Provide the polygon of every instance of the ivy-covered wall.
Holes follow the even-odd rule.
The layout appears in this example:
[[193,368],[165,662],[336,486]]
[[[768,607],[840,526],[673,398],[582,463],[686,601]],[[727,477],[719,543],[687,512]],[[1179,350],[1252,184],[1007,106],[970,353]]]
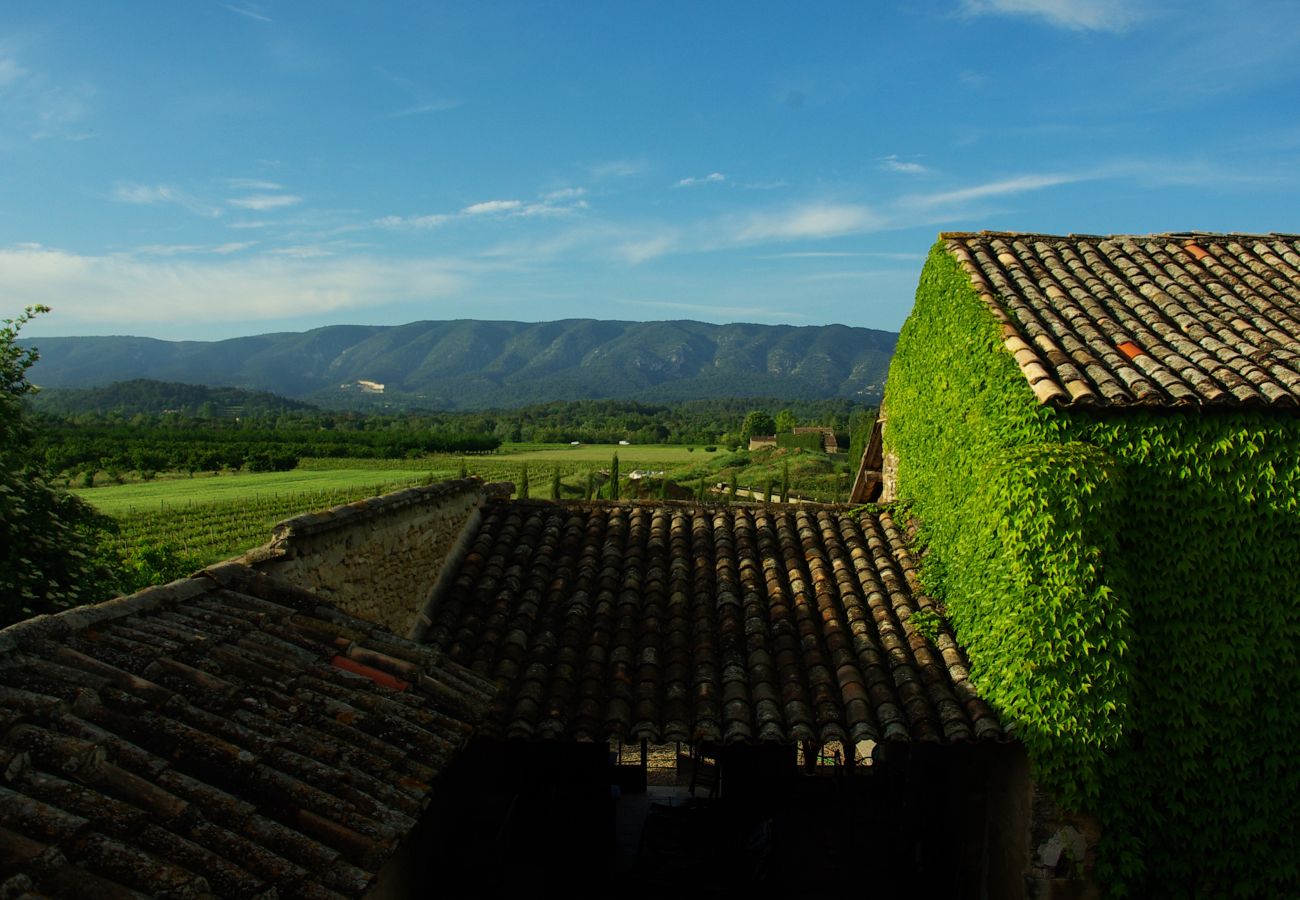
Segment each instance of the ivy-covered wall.
[[982,693],[1015,727],[1030,753],[1037,778],[1067,807],[1094,811],[1104,824],[1100,878],[1114,896],[1300,896],[1300,666],[1300,417],[1260,411],[1117,411],[1101,414],[1040,407],[1010,354],[1003,349],[997,325],[956,263],[939,244],[924,267],[913,313],[902,331],[887,383],[885,448],[897,454],[899,495],[913,500],[927,554],[923,568],[928,588],[944,601]]

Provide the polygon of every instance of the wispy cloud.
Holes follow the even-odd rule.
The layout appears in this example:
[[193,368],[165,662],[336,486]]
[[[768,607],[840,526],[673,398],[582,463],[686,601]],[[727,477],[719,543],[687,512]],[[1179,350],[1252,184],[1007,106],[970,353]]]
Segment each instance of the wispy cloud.
[[517,210],[523,206],[522,201],[515,199],[491,200],[469,205],[461,210],[462,214],[471,216],[495,214]]
[[423,102],[384,114],[383,118],[400,118],[424,115],[438,112],[442,112],[458,108],[462,105],[462,101],[448,99]]
[[721,183],[726,181],[726,176],[718,172],[713,172],[707,175],[698,177],[687,177],[678,181],[674,186],[679,188],[716,183]]
[[671,301],[639,300],[618,300],[617,303],[624,305],[679,310],[705,315],[711,317],[730,317],[739,316],[769,319],[807,318],[805,313],[795,311],[752,306],[743,306],[695,304]]
[[177,205],[195,214],[207,217],[218,217],[221,213],[220,208],[202,201],[181,189],[169,184],[144,184],[129,182],[119,182],[114,187],[110,196],[114,201],[136,205],[161,205],[172,204]]
[[728,236],[731,243],[742,244],[786,240],[803,240],[831,237],[874,229],[886,224],[884,218],[867,206],[848,204],[814,203],[775,212],[757,212],[734,221]]
[[556,202],[568,200],[575,200],[586,195],[587,191],[582,187],[567,187],[547,192],[543,196],[543,200],[547,202]]
[[962,0],[961,9],[969,15],[989,15],[1022,16],[1037,19],[1054,26],[1072,30],[1122,32],[1141,21],[1143,14],[1131,0]]
[[169,257],[174,256],[203,254],[228,255],[254,247],[257,242],[243,241],[241,242],[228,242],[214,245],[192,244],[155,244],[138,247],[133,249],[132,254],[136,255]]
[[594,164],[587,167],[591,177],[597,180],[631,177],[643,174],[650,168],[645,160],[628,159],[604,161]]
[[28,72],[13,58],[8,56],[0,56],[0,88],[7,87],[20,81]]
[[932,172],[929,168],[915,161],[901,159],[894,153],[879,160],[879,168],[885,171],[906,174],[926,174]]
[[424,230],[435,228],[444,224],[454,217],[444,214],[431,214],[419,216],[400,216],[392,215],[375,219],[373,223],[378,226],[388,228],[410,228]]
[[222,6],[229,11],[258,22],[269,23],[275,21],[263,11],[259,5],[250,3],[240,4],[235,4],[223,3]]
[[585,192],[580,188],[570,188],[548,193],[539,201],[527,202],[517,199],[494,199],[471,204],[454,213],[440,213],[411,216],[390,215],[374,219],[372,224],[384,228],[430,229],[442,226],[459,219],[524,218],[555,218],[567,216],[588,208],[587,201],[578,198]]
[[92,326],[101,322],[115,327],[150,326],[164,318],[202,323],[240,319],[261,321],[419,299],[425,301],[453,295],[463,287],[461,277],[454,264],[428,260],[396,260],[367,257],[331,259],[263,255],[215,260],[152,259],[118,255],[91,256],[31,245],[0,250],[0,282],[6,285],[6,295],[19,306],[41,303],[54,307],[56,314]]
[[675,251],[680,243],[680,236],[674,229],[664,233],[619,243],[614,248],[615,254],[629,264],[637,265]]
[[299,196],[284,194],[260,194],[226,200],[228,204],[238,208],[259,211],[265,211],[279,209],[300,203],[303,199]]
[[11,50],[0,45],[0,90],[4,90],[1,134],[11,131],[33,140],[56,139],[79,141],[94,136],[84,126],[92,111],[91,102],[97,92],[93,85],[60,79],[25,66]]
[[408,98],[407,104],[381,117],[391,119],[418,116],[451,110],[463,106],[463,101],[441,96],[423,84],[392,71],[384,66],[375,66],[374,70],[385,80],[395,87]]
[[241,177],[225,178],[226,186],[235,190],[258,191],[280,191],[284,189],[280,183],[260,179]]
[[1053,174],[1027,174],[957,189],[925,194],[910,195],[902,199],[901,205],[917,208],[929,208],[956,205],[975,200],[1027,192],[1091,179],[1099,176],[1095,173],[1057,173]]

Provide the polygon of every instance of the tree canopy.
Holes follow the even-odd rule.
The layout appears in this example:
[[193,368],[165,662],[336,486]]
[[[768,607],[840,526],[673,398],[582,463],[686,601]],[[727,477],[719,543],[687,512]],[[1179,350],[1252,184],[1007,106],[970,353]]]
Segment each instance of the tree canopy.
[[36,350],[18,345],[17,333],[31,318],[49,309],[36,305],[0,325],[0,627],[33,615],[52,611],[111,595],[115,576],[98,555],[98,533],[111,527],[111,521],[95,513],[86,503],[54,486],[41,460],[32,454],[34,441],[22,398],[35,390],[25,376],[38,357]]

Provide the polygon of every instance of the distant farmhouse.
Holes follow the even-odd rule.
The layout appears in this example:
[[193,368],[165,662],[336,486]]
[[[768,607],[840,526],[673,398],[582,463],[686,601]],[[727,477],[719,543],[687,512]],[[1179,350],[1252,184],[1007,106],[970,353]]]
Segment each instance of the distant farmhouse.
[[854,500],[907,497],[920,524],[929,578],[971,660],[973,681],[1029,748],[1037,778],[1068,806],[1096,814],[1101,824],[1101,876],[1141,896],[1300,895],[1300,865],[1291,849],[1300,835],[1299,711],[1291,701],[1300,687],[1296,648],[1300,634],[1300,243],[1296,236],[1198,234],[1105,237],[961,232],[942,235],[922,273],[915,309],[902,332],[890,372],[884,406],[855,487]]

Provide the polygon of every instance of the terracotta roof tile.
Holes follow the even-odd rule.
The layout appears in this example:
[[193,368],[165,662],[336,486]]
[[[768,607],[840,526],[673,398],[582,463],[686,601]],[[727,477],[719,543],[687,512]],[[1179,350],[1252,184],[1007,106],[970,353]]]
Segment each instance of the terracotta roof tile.
[[1039,402],[1067,406],[1130,407],[1205,405],[1293,408],[1300,404],[1300,236],[1199,234],[1071,236],[985,232],[944,234],[942,238],[1002,327],[1004,345],[1014,356]]
[[1003,728],[969,683],[965,660],[943,622],[937,641],[926,639],[908,621],[913,612],[934,606],[920,590],[906,542],[887,509],[873,514],[826,508],[703,507],[677,504],[567,504],[491,502],[450,587],[434,607],[426,640],[498,688],[482,732],[511,738],[640,739],[663,741],[921,740],[942,742],[1003,737]]
[[402,640],[369,623],[347,616],[305,591],[236,565],[224,565],[197,577],[112,602],[19,623],[0,634],[0,890],[54,895],[127,896],[166,894],[357,896],[366,890],[385,859],[411,830],[428,800],[430,782],[486,711],[490,686],[430,648]]

